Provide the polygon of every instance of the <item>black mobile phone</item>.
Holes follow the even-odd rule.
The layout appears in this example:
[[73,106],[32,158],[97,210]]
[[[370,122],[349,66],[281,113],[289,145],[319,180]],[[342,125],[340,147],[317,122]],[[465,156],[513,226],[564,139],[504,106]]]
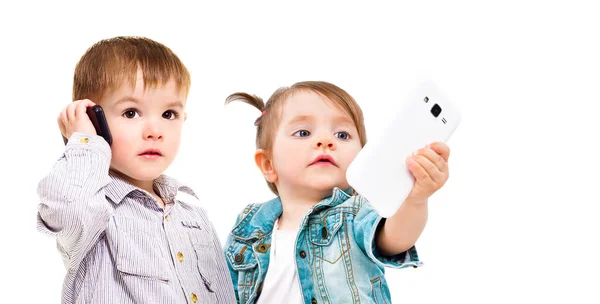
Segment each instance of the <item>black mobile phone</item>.
[[[110,146],[112,143],[112,139],[110,131],[103,110],[100,105],[95,105],[95,106],[87,108],[86,112],[90,119],[98,135],[103,137]],[[63,140],[66,146],[68,139],[63,136]]]

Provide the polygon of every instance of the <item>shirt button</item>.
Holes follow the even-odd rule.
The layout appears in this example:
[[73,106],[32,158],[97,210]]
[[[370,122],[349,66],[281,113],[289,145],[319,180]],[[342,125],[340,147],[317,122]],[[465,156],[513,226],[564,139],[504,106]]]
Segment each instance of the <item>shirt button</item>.
[[89,140],[86,136],[85,138],[81,138],[80,140],[80,144],[81,143],[87,144],[89,141]]
[[328,231],[326,227],[323,227],[321,231],[322,237],[322,238],[326,239],[328,236]]
[[192,302],[196,303],[198,299],[197,295],[194,293],[192,293],[191,298]]
[[169,218],[167,214],[165,217],[165,221],[168,221]]
[[313,297],[311,300],[311,304],[317,304],[318,303],[316,299]]
[[177,253],[177,258],[179,262],[182,262],[184,258],[184,255],[180,252]]
[[306,252],[303,250],[302,249],[299,253],[299,254],[302,259],[306,258]]

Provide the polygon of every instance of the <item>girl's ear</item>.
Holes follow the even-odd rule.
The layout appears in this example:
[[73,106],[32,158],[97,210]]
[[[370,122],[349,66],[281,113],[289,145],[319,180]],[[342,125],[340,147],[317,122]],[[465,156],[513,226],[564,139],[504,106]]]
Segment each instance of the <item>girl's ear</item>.
[[258,149],[255,153],[255,162],[257,166],[261,171],[263,175],[268,182],[273,183],[277,180],[278,177],[274,167],[272,161],[269,157],[268,153],[262,149]]

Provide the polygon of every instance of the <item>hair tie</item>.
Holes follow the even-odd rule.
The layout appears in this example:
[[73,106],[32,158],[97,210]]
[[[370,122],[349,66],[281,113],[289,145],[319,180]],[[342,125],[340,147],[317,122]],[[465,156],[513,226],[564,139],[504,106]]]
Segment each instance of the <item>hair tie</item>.
[[261,115],[264,115],[266,112],[266,110],[263,110]]

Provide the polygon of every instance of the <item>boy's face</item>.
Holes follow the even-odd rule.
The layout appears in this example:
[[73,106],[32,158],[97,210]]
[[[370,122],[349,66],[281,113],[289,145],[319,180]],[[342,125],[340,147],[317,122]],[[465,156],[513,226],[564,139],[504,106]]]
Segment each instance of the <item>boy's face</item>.
[[108,90],[97,103],[103,107],[113,139],[111,147],[112,152],[111,169],[118,171],[133,183],[137,181],[152,181],[162,174],[173,161],[179,149],[183,123],[185,119],[185,92],[177,89],[176,83],[172,80],[162,86],[144,88],[142,73],[138,71],[135,87],[124,85],[115,90]]
[[283,107],[280,124],[275,136],[275,140],[273,144],[273,165],[277,175],[276,184],[280,193],[284,193],[287,189],[294,192],[305,191],[325,197],[331,195],[332,188],[336,186],[345,190],[349,187],[345,174],[350,163],[361,149],[361,145],[357,129],[351,118],[326,98],[314,92],[305,90],[296,92],[290,96]]

